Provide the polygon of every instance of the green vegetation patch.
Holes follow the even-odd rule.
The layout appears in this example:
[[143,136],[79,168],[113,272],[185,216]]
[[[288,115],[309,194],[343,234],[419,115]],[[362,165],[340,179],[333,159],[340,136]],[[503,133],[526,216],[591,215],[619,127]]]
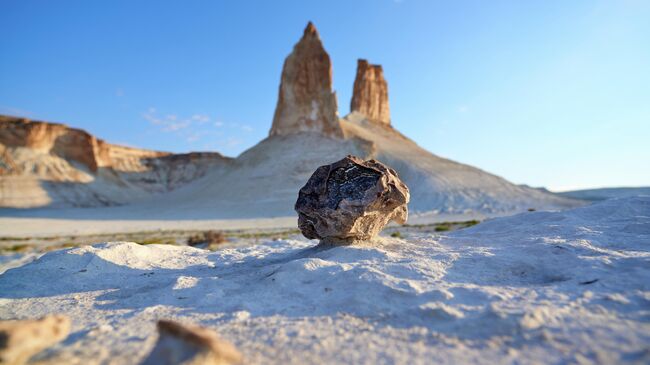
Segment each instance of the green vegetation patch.
[[437,232],[442,232],[449,231],[451,230],[451,226],[447,224],[439,224],[435,226],[434,230]]
[[22,252],[26,251],[32,247],[32,245],[26,244],[17,244],[1,249],[4,251],[13,252],[15,253]]

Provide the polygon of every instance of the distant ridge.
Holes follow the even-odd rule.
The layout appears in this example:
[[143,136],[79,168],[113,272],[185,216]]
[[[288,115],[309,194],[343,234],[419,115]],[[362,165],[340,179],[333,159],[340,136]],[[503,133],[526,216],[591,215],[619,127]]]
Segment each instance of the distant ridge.
[[154,194],[173,190],[205,174],[208,169],[227,165],[231,159],[225,157],[218,153],[201,153],[173,154],[110,144],[80,129],[72,128],[60,123],[51,123],[10,116],[0,116],[0,207],[26,208],[48,206],[53,207],[74,206],[83,207],[124,204],[142,199]]
[[600,201],[615,198],[624,198],[643,195],[650,196],[650,187],[614,187],[610,188],[589,189],[561,192],[557,193],[558,195],[574,199],[578,199],[592,201]]

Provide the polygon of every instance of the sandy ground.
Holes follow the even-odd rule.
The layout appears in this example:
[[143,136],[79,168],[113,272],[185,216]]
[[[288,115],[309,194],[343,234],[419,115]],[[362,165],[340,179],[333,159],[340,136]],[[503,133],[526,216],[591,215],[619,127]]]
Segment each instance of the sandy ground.
[[81,235],[119,233],[161,230],[226,230],[249,229],[296,228],[297,217],[262,218],[254,219],[195,220],[121,220],[117,219],[100,220],[90,219],[86,220],[74,219],[36,218],[27,217],[23,218],[5,217],[0,217],[0,236],[5,237],[40,237],[60,235]]
[[[160,231],[181,230],[232,230],[255,229],[263,230],[274,229],[295,229],[297,225],[297,216],[290,216],[270,218],[234,219],[171,219],[167,220],[155,219],[150,220],[142,219],[113,219],[109,218],[93,219],[93,214],[102,209],[91,209],[78,208],[66,210],[73,211],[75,217],[84,216],[85,211],[88,219],[72,218],[65,217],[65,213],[61,214],[65,218],[49,218],[28,216],[20,217],[10,215],[0,216],[0,237],[40,237],[121,233],[162,230]],[[505,213],[488,215],[478,213],[466,214],[440,214],[433,211],[410,215],[408,224],[430,224],[440,222],[455,222],[471,220],[483,220],[490,217],[496,217]]]
[[315,248],[315,242],[299,239],[276,240],[253,246],[223,249],[214,252],[188,247],[115,242],[49,252],[31,263],[0,274],[0,318],[31,318],[50,313],[66,313],[73,319],[73,332],[65,342],[39,355],[35,363],[136,364],[151,348],[155,340],[155,321],[161,317],[197,323],[213,328],[240,349],[250,364],[411,364],[438,363],[447,364],[650,363],[650,197],[615,199],[564,212],[532,212],[492,220],[452,233],[407,233],[401,238],[386,237],[366,245],[329,248]]

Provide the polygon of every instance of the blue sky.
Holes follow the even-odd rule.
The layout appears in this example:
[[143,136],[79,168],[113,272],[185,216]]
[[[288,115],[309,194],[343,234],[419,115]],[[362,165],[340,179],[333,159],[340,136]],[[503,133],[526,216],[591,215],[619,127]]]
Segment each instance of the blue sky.
[[283,60],[299,38],[308,20],[313,20],[334,63],[334,83],[342,116],[348,113],[357,57],[382,64],[388,81],[393,126],[433,153],[481,168],[513,181],[560,190],[589,187],[650,185],[650,1],[417,1],[413,0],[281,1],[59,1],[5,0],[0,3],[0,55],[0,113],[61,122],[84,129],[110,142],[168,151],[215,150],[234,157],[266,136],[272,121]]

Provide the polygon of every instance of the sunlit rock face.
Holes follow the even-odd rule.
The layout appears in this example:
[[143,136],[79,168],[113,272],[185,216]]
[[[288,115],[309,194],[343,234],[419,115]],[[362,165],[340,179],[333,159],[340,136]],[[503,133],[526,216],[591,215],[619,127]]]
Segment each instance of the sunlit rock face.
[[[6,116],[0,116],[0,148],[5,149],[24,147],[33,151],[51,154],[70,161],[74,161],[83,165],[90,171],[95,172],[100,168],[113,166],[118,155],[123,155],[126,151],[135,158],[157,157],[166,155],[166,153],[116,146],[107,143],[80,129],[72,128],[62,124],[34,121],[24,118],[17,118]],[[3,170],[9,170],[9,166]]]
[[408,188],[399,178],[394,170],[375,160],[366,161],[354,156],[349,156],[332,164],[319,167],[300,191],[295,207],[299,215],[298,225],[304,236],[310,239],[317,239],[326,244],[347,244],[370,240],[376,237],[386,224],[392,221],[402,224],[406,222],[408,211],[407,205],[410,195]]
[[388,97],[388,88],[386,80],[384,78],[382,66],[369,64],[367,60],[359,59],[358,63],[356,76],[353,89],[353,96],[351,102],[351,112],[358,112],[364,115],[371,121],[385,125],[390,125],[390,113]]
[[183,154],[174,154],[111,144],[96,137],[83,130],[69,127],[63,124],[32,120],[25,118],[0,115],[0,207],[25,208],[48,206],[78,206],[82,207],[124,204],[154,194],[170,191],[200,178],[213,169],[228,166],[231,160],[215,152],[198,152]]
[[322,44],[318,33],[311,21],[307,26],[301,39],[295,46],[291,54],[286,58],[283,68],[278,100],[270,135],[284,135],[301,132],[318,132],[327,136],[342,138],[343,134],[338,118],[336,94],[332,91],[332,67],[330,59]]

